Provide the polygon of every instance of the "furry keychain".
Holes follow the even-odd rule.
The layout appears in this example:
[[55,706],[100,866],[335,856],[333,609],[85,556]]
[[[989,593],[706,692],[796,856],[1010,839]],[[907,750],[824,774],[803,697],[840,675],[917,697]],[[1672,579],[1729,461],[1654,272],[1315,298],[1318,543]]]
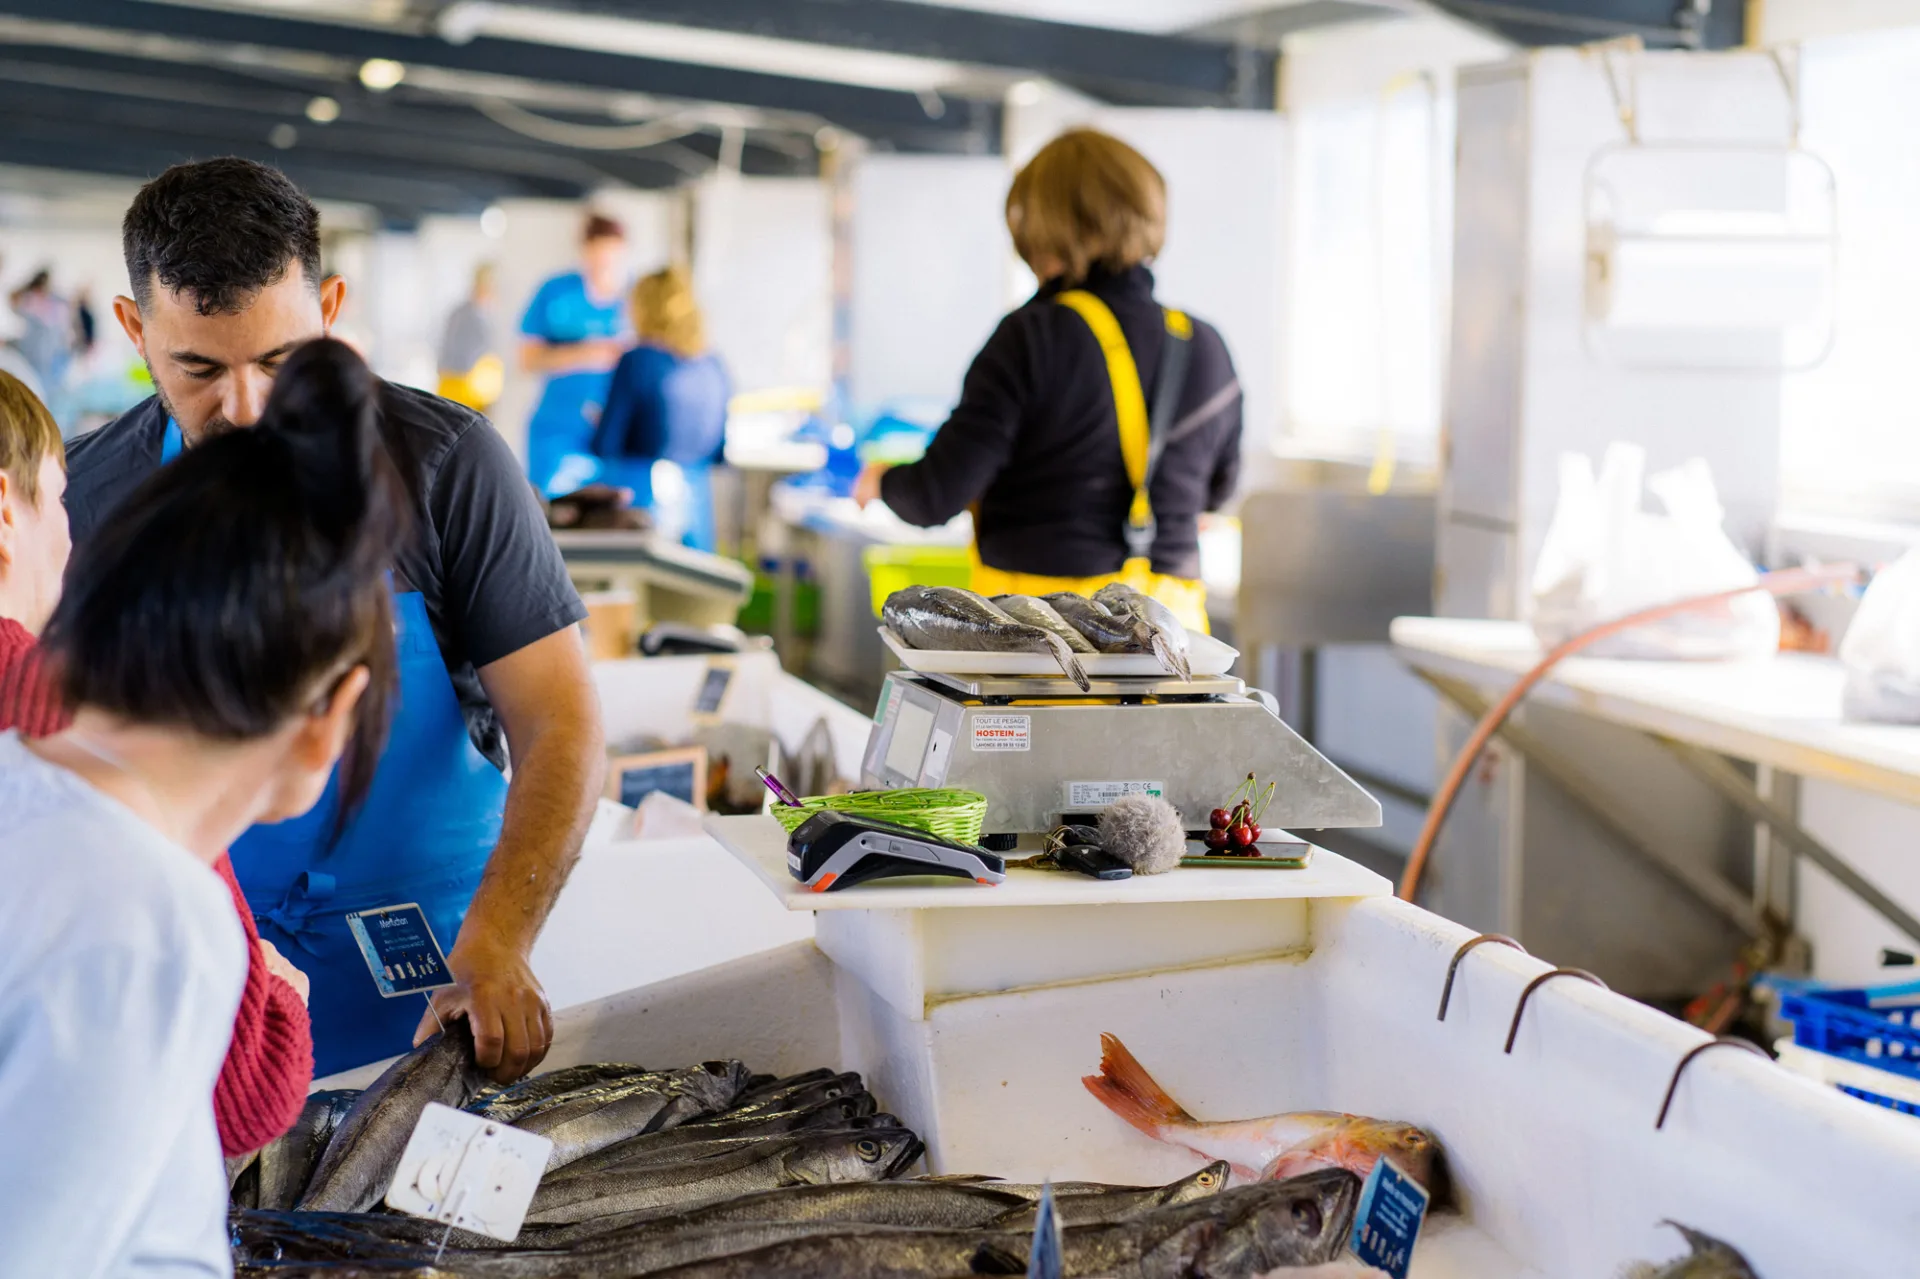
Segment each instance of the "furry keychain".
[[1186,851],[1186,832],[1178,813],[1166,800],[1154,795],[1136,793],[1122,796],[1099,815],[1098,826],[1102,845],[1109,854],[1130,866],[1136,874],[1145,875],[1164,873],[1177,867]]

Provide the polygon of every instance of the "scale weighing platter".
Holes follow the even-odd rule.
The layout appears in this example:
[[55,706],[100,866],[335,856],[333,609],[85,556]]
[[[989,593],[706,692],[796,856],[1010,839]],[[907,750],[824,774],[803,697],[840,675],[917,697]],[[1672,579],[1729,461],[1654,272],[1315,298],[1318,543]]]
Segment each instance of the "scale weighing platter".
[[[967,676],[1061,676],[1060,666],[1045,653],[955,651],[911,649],[888,626],[878,628],[882,640],[906,669],[923,674],[955,674]],[[1162,677],[1168,673],[1151,654],[1081,654],[1075,654],[1088,677]],[[1194,676],[1225,676],[1240,656],[1236,649],[1209,635],[1189,635],[1189,663]]]
[[1078,698],[1215,697],[1242,695],[1246,691],[1244,682],[1234,676],[1197,676],[1189,683],[1166,673],[1134,677],[1091,677],[1089,691],[1083,691],[1069,679],[1027,675],[964,674],[944,672],[921,672],[922,678],[968,697],[980,699]]

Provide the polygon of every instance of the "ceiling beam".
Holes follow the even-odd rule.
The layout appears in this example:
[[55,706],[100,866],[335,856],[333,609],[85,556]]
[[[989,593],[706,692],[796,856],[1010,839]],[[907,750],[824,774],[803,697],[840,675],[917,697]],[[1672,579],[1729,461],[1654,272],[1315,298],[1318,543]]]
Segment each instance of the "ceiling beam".
[[[0,130],[0,164],[93,174],[144,181],[174,162],[206,157],[209,153],[185,149],[169,152],[155,147],[151,140],[127,140],[90,131],[69,129],[51,132],[32,124],[25,128]],[[388,225],[411,226],[430,213],[473,216],[486,207],[465,193],[433,183],[333,170],[265,154],[252,157],[280,168],[314,199],[371,206]]]
[[426,213],[475,214],[500,198],[529,195],[567,198],[564,185],[454,168],[278,149],[266,142],[211,142],[204,135],[173,133],[162,124],[138,129],[117,120],[21,111],[10,103],[3,109],[8,125],[0,131],[0,162],[149,178],[175,163],[235,154],[281,169],[312,197],[371,205],[389,222],[413,222]]
[[528,6],[848,48],[947,60],[1043,75],[1107,100],[1136,104],[1269,108],[1274,105],[1276,55],[1223,40],[1149,34],[893,0],[519,0]]
[[701,66],[483,36],[461,44],[426,35],[289,18],[275,14],[208,9],[139,0],[0,0],[0,12],[56,23],[210,43],[322,54],[357,64],[378,57],[408,65],[699,102],[808,113],[846,130],[885,140],[899,149],[995,152],[1000,146],[1000,110],[997,104],[974,101],[943,105],[910,93]]
[[1720,50],[1737,47],[1744,43],[1747,5],[1743,0],[1706,0],[1704,7],[1691,0],[1435,0],[1438,7],[1524,46],[1575,45],[1637,35],[1651,48]]
[[[173,132],[203,134],[209,142],[267,139],[277,125],[296,130],[295,147],[328,153],[453,164],[480,172],[496,171],[567,182],[582,193],[610,183],[648,189],[669,186],[713,167],[717,140],[693,140],[634,150],[578,149],[537,141],[491,121],[468,107],[414,102],[394,93],[374,94],[356,85],[285,86],[215,68],[189,67],[66,50],[24,50],[0,47],[0,97],[29,111],[44,102],[75,102],[93,112],[121,109],[136,125],[159,113]],[[744,172],[781,175],[812,171],[812,160],[749,144],[743,155]],[[318,96],[332,97],[339,115],[335,122],[320,124],[307,118],[308,105]]]

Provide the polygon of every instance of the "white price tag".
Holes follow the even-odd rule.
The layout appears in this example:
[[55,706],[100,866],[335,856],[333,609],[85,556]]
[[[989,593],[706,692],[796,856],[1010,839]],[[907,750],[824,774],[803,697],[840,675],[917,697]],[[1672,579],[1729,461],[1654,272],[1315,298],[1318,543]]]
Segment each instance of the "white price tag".
[[1026,752],[1031,751],[1031,716],[1024,714],[975,713],[971,720],[971,749],[977,753]]
[[1157,797],[1164,797],[1165,783],[1159,780],[1116,780],[1112,781],[1070,781],[1066,783],[1067,805],[1070,810],[1079,811],[1102,809],[1110,806],[1128,794],[1145,794]]
[[551,1139],[437,1103],[428,1103],[402,1155],[385,1202],[397,1211],[510,1242],[517,1237],[552,1150]]

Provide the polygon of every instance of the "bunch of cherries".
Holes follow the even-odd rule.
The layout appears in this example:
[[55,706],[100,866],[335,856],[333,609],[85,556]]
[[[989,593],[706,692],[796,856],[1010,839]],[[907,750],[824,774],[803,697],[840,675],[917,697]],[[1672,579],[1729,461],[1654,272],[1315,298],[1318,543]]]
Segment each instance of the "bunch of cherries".
[[1252,856],[1263,831],[1258,821],[1271,803],[1277,783],[1269,782],[1262,791],[1255,776],[1252,772],[1229,799],[1228,806],[1211,810],[1209,828],[1202,840],[1211,852]]

